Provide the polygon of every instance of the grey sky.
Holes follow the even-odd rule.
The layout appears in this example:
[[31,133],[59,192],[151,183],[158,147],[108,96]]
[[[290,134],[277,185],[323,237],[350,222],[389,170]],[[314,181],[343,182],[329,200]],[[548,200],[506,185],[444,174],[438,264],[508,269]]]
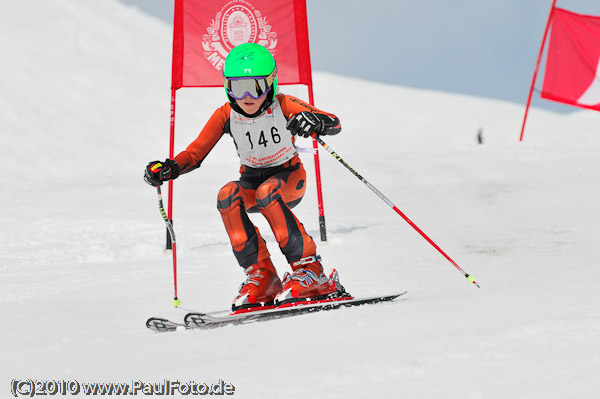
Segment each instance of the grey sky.
[[[553,0],[369,0],[307,0],[312,69],[406,86],[469,94],[505,100],[525,104],[545,26]],[[133,5],[172,24],[174,0],[118,0],[124,3]],[[600,16],[600,3],[587,0],[565,0],[557,2],[557,6],[579,13]],[[579,109],[541,99],[535,92],[532,105],[560,112],[574,111]],[[541,89],[543,74],[543,63],[535,86]]]

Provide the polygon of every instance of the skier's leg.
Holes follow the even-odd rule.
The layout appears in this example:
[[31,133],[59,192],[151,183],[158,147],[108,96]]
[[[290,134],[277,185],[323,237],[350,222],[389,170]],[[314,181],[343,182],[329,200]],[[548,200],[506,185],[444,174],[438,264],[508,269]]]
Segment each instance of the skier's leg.
[[282,290],[275,299],[275,303],[281,303],[325,296],[334,292],[337,286],[324,275],[320,259],[316,254],[316,245],[313,240],[306,232],[304,227],[298,220],[290,208],[299,202],[304,195],[306,174],[300,162],[292,162],[282,171],[269,178],[256,189],[256,202],[258,210],[266,217],[275,235],[281,250],[286,257],[293,271],[291,275],[287,272],[284,278]]
[[235,310],[272,303],[276,295],[280,292],[282,285],[271,259],[265,243],[258,229],[253,225],[248,216],[246,210],[255,206],[255,191],[244,182],[236,181],[227,184],[220,190],[218,198],[218,207],[231,242],[232,247],[239,264],[243,267],[247,277],[245,282],[241,286],[238,294],[233,301],[231,309]]
[[261,236],[259,231],[249,219],[246,209],[255,206],[255,190],[243,187],[241,182],[237,181],[228,182],[219,192],[217,207],[221,215],[223,222],[231,243],[236,258],[241,267],[246,268],[268,259],[270,255],[265,242]]
[[296,217],[290,208],[300,202],[306,190],[306,173],[299,159],[297,162],[271,177],[261,184],[256,191],[256,204],[258,209],[265,217],[269,223],[282,252],[290,264],[308,256],[316,255],[316,246],[311,236],[307,234],[304,227]]

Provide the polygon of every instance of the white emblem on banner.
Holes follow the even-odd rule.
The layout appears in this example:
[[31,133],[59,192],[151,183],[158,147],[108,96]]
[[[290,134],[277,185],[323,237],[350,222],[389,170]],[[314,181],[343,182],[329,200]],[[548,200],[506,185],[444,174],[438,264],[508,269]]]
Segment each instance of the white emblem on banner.
[[600,58],[597,66],[595,76],[591,84],[577,101],[580,104],[584,105],[593,106],[600,103]]
[[277,33],[272,31],[272,27],[268,23],[267,18],[249,2],[244,0],[233,0],[226,3],[223,8],[219,11],[206,29],[208,33],[203,35],[202,40],[202,45],[204,50],[204,54],[207,59],[216,70],[222,70],[225,59],[232,48],[240,44],[249,42],[263,45],[274,54],[277,43]]

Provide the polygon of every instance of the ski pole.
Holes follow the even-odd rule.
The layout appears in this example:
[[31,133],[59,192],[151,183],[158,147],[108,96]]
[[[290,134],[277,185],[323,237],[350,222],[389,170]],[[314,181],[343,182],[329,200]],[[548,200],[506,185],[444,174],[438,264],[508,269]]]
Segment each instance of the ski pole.
[[159,207],[161,214],[166,224],[169,234],[171,238],[172,246],[173,267],[174,281],[174,298],[171,303],[177,308],[182,302],[178,299],[177,288],[177,265],[176,246],[176,242],[175,235],[172,222],[169,219],[164,208],[162,197],[162,194],[160,186],[157,186],[157,191]]
[[313,134],[313,138],[320,144],[336,159],[343,165],[376,194],[389,206],[395,211],[428,242],[436,249],[459,271],[466,277],[469,282],[480,288],[480,287],[473,277],[468,274],[453,260],[434,242],[400,210],[384,195],[381,192],[365,179],[348,164],[319,137],[315,134]]

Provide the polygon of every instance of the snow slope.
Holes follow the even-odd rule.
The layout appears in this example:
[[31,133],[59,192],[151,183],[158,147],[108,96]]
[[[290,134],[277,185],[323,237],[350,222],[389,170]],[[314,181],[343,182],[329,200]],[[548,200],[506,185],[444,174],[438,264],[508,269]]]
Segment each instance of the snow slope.
[[[533,109],[523,143],[517,142],[523,106],[500,101],[385,85],[315,72],[316,105],[339,115],[345,131],[326,140],[348,163],[385,194],[465,270],[476,277],[482,288],[471,287],[452,265],[329,154],[320,151],[329,242],[319,247],[326,268],[337,268],[347,289],[357,296],[409,290],[404,300],[389,304],[341,310],[246,326],[160,335],[145,330],[144,321],[153,314],[181,319],[188,309],[207,311],[227,308],[244,276],[235,261],[215,206],[217,189],[237,176],[238,163],[232,143],[225,137],[200,169],[179,179],[175,187],[175,225],[178,241],[180,310],[171,308],[172,288],[171,258],[163,253],[165,229],[157,208],[155,191],[141,180],[146,162],[167,156],[170,79],[170,27],[111,0],[34,0],[6,3],[0,16],[0,47],[7,61],[0,63],[1,152],[5,190],[2,196],[3,222],[0,228],[0,303],[2,311],[0,397],[9,397],[12,379],[67,380],[83,382],[160,382],[166,379],[212,383],[221,379],[235,386],[235,398],[389,398],[595,398],[600,390],[600,302],[598,182],[600,167],[599,115],[588,110],[563,116]],[[182,89],[177,97],[177,151],[191,141],[215,108],[225,102],[221,89]],[[319,237],[314,181],[296,213],[314,237]],[[267,240],[280,274],[287,268],[265,220],[253,218]],[[305,88],[293,87],[284,90],[305,98]],[[312,176],[312,158],[305,154],[305,165]],[[483,129],[484,145],[477,145],[477,130]]]

